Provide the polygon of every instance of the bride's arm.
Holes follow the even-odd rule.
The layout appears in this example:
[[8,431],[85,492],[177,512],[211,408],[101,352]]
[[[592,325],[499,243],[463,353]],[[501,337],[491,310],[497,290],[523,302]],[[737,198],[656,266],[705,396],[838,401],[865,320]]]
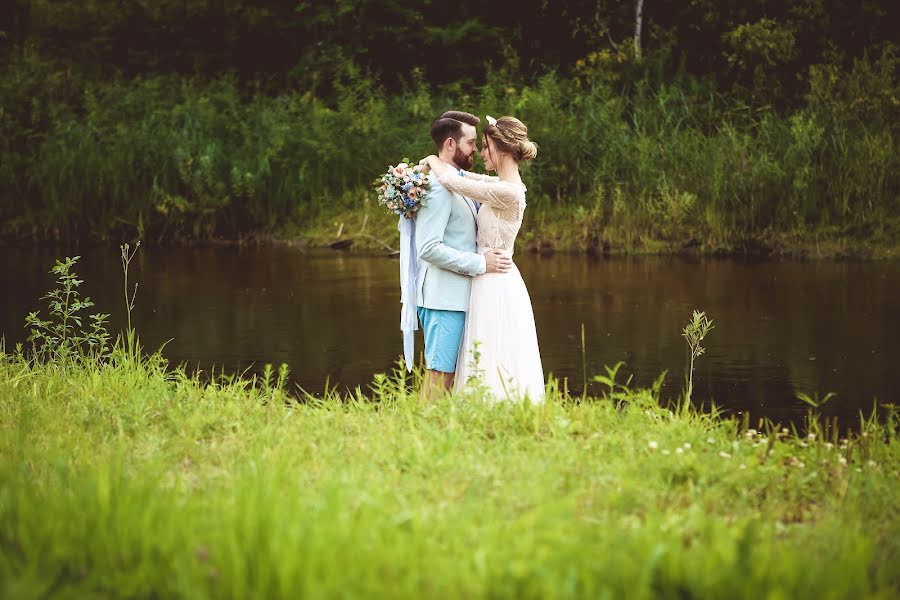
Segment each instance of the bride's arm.
[[[434,155],[429,155],[419,162],[420,168],[431,170],[437,178],[448,172],[454,171],[448,167],[444,162]],[[471,172],[459,169],[458,173],[465,177],[478,181],[491,181],[495,182],[500,180],[499,177]]]
[[478,181],[499,181],[499,177],[485,174],[481,174],[472,172],[464,171],[464,177]]
[[439,176],[439,181],[445,188],[476,200],[493,208],[502,210],[516,205],[519,199],[515,189],[512,185],[499,180],[493,181],[480,181],[472,178],[460,176],[459,174],[448,169],[444,174]]

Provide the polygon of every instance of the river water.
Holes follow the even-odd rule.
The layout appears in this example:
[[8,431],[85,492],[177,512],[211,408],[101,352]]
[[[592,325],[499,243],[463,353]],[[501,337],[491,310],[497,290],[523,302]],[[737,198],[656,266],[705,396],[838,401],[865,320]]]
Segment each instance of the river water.
[[[575,394],[583,390],[582,325],[585,333],[585,359],[588,378],[621,360],[620,382],[633,375],[633,384],[647,386],[664,370],[669,370],[662,396],[674,399],[683,387],[688,353],[681,331],[696,308],[715,320],[695,369],[694,401],[719,405],[733,414],[787,421],[800,419],[807,409],[794,393],[836,393],[823,412],[838,416],[846,426],[876,402],[898,402],[895,383],[900,362],[900,262],[749,262],[731,259],[683,258],[601,258],[523,255],[515,257],[532,297],[545,372],[563,380]],[[153,350],[166,343],[163,354],[173,362],[208,371],[261,370],[264,363],[288,363],[295,383],[312,392],[320,392],[327,384],[349,387],[369,385],[374,373],[390,371],[401,353],[399,276],[397,260],[329,251],[306,252],[285,246],[252,247],[209,246],[193,248],[140,248],[129,276],[139,283],[133,320],[145,347]],[[56,257],[82,254],[75,270],[85,281],[81,290],[96,302],[95,310],[113,314],[112,327],[118,331],[125,319],[119,249],[108,245],[76,248],[0,248],[0,277],[4,287],[0,327],[8,347],[25,338],[25,313],[44,305],[38,298],[53,286],[48,272]],[[600,393],[602,385],[589,382],[590,393]]]

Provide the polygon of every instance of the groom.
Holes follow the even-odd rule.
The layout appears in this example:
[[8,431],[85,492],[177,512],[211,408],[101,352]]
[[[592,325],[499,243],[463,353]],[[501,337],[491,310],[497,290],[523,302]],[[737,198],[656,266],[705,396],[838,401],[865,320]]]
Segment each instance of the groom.
[[[453,386],[457,360],[462,339],[472,277],[484,273],[506,272],[512,267],[511,257],[500,251],[492,250],[483,255],[476,252],[476,218],[478,207],[472,200],[447,190],[436,177],[432,177],[426,203],[418,212],[416,220],[416,251],[419,263],[416,281],[418,315],[424,333],[427,373],[422,394],[424,399],[430,399],[436,388],[448,390]],[[431,125],[431,136],[437,148],[438,157],[455,171],[472,169],[477,148],[476,127],[481,120],[472,114],[449,110],[436,119]]]

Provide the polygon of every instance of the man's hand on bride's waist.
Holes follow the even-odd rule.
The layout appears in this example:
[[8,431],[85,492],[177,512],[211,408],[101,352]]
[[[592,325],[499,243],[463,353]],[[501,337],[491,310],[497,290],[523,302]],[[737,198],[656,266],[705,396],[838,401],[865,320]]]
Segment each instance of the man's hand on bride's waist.
[[486,265],[486,273],[504,273],[509,271],[512,267],[513,262],[510,254],[506,251],[495,249],[491,249],[484,254]]

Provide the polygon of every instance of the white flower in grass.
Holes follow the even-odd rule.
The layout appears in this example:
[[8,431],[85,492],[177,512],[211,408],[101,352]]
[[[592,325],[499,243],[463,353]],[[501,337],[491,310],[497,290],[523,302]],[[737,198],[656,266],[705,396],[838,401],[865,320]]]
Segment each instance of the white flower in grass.
[[868,466],[873,468],[876,467],[877,467],[877,463],[875,461],[871,460],[869,460],[867,464]]
[[682,454],[683,452],[683,448],[679,447],[675,449],[676,454]]
[[841,465],[845,465],[847,464],[847,460],[844,456],[840,456],[838,459],[838,461]]
[[665,455],[669,455],[670,453],[671,452],[667,449],[663,449],[662,451],[661,449],[661,454]]
[[750,429],[746,431],[745,435],[750,438],[752,438],[756,436],[758,432],[754,429]]
[[833,448],[833,444],[831,442],[827,442],[825,445],[826,449],[830,450],[831,449]]
[[781,432],[783,435],[787,435],[789,432],[790,431],[786,428],[782,428]]
[[739,467],[739,469],[744,470],[746,469],[746,464],[741,464]]
[[812,441],[816,439],[816,435],[813,433],[809,433],[807,437],[807,439]]
[[716,443],[716,441],[714,438],[710,437],[711,438],[707,438],[706,441],[707,443],[712,444]]
[[657,449],[658,447],[658,443],[655,441],[649,441],[648,443],[648,447],[653,450]]
[[684,448],[687,449],[691,449],[692,446],[690,442],[685,442],[683,445]]
[[720,451],[719,454],[720,457],[725,458],[731,458],[731,454],[728,453],[723,451]]

